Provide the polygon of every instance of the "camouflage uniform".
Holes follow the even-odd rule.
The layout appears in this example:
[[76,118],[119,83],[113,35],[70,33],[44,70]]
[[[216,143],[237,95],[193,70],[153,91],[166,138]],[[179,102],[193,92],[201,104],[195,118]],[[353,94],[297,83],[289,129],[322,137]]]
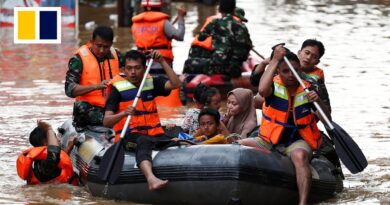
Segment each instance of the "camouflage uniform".
[[206,49],[199,46],[193,45],[195,46],[191,46],[189,53],[189,58],[210,58],[211,54],[212,56],[212,51]]
[[[195,45],[191,47],[189,53],[189,58],[197,58],[195,57],[202,58],[210,58],[212,53],[212,51],[206,49],[198,46],[196,45]],[[237,7],[236,6],[234,16],[235,16],[239,18],[241,22],[248,22],[248,21],[245,17],[245,13],[244,9]]]
[[[74,124],[78,127],[83,127],[87,125],[102,125],[105,109],[101,107],[94,106],[84,101],[75,101],[73,108],[73,120]],[[75,98],[72,94],[73,89],[80,83],[82,72],[83,66],[81,58],[77,54],[69,60],[65,83],[65,93],[68,97]],[[124,67],[125,62],[123,57],[119,51],[117,51],[119,62],[119,67]],[[98,58],[99,63],[104,61],[105,58],[113,59],[115,57],[110,53],[104,58]]]
[[184,73],[190,73],[195,74],[202,73],[210,75],[215,74],[224,74],[233,77],[241,76],[241,68],[242,64],[247,58],[252,45],[248,30],[244,24],[233,19],[232,14],[228,14],[224,17],[219,19],[215,19],[207,25],[203,31],[199,33],[198,39],[201,41],[206,39],[209,35],[213,37],[212,44],[214,50],[210,57],[205,58],[199,57],[188,59],[185,63]]

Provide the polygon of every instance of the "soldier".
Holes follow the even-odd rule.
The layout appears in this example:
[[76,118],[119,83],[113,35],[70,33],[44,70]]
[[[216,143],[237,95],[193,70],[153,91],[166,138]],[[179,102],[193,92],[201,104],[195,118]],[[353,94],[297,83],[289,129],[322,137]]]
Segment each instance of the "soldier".
[[[198,57],[203,58],[210,58],[211,55],[213,50],[212,43],[212,38],[211,36],[207,37],[205,41],[199,41],[198,39],[198,35],[196,35],[192,43],[191,42],[191,47],[189,53],[189,58],[194,58]],[[248,22],[248,21],[245,17],[245,11],[241,8],[236,7],[235,9],[235,13],[233,17],[236,21],[241,22]],[[211,16],[207,17],[206,20],[201,29],[202,32],[208,24],[213,20],[215,19],[222,18],[221,14],[219,12],[218,14]]]
[[112,78],[119,73],[119,67],[123,67],[124,63],[121,54],[112,47],[113,41],[113,31],[110,27],[100,26],[93,31],[92,39],[87,44],[80,47],[73,57],[69,61],[65,84],[65,94],[69,97],[76,98],[73,109],[73,120],[75,127],[80,128],[89,125],[101,126],[103,121],[104,113],[105,99],[108,95],[106,88]]
[[246,26],[242,23],[234,20],[233,16],[236,4],[235,0],[221,0],[219,6],[219,11],[223,17],[221,18],[212,20],[199,34],[198,39],[199,41],[203,41],[210,36],[212,37],[212,45],[213,51],[210,58],[193,58],[192,61],[186,61],[184,73],[190,73],[195,74],[202,73],[210,75],[215,74],[224,74],[233,77],[237,77],[241,76],[241,68],[242,64],[247,58],[252,47],[252,43]]

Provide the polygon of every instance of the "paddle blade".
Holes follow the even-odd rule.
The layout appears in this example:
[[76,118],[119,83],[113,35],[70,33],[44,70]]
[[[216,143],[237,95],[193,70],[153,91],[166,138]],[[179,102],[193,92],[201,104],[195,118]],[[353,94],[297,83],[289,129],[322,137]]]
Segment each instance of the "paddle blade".
[[347,168],[350,172],[354,174],[362,171],[367,167],[368,163],[363,153],[359,147],[355,142],[344,129],[334,122],[331,123],[334,127],[334,129],[332,130],[328,130],[329,135],[332,137],[335,145],[335,149],[338,155],[343,163]]
[[105,153],[100,163],[99,169],[98,172],[98,176],[101,180],[106,181],[107,181],[111,184],[114,184],[119,176],[121,169],[122,171],[124,160],[124,149],[122,145],[122,139],[120,139],[120,140],[110,147]]
[[117,180],[119,177],[121,171],[123,167],[124,161],[124,155],[125,155],[123,146],[121,146],[122,148],[120,149],[115,161],[110,175],[109,176],[108,182],[111,184],[114,184]]

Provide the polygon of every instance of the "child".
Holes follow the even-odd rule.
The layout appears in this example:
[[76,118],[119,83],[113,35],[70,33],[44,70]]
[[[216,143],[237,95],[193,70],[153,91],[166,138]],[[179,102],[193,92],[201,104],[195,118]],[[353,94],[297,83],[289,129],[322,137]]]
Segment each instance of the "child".
[[329,97],[327,89],[325,83],[325,79],[323,70],[317,67],[318,63],[319,63],[321,58],[324,54],[325,50],[324,46],[321,41],[314,39],[306,39],[302,44],[301,48],[298,52],[298,56],[303,74],[302,78],[312,84],[313,88],[317,91],[320,97],[327,107],[330,112],[331,110],[331,106]]
[[195,108],[190,109],[186,112],[182,125],[182,129],[187,133],[191,135],[192,135],[197,131],[199,127],[198,118],[199,113],[206,107],[212,108],[216,110],[219,110],[221,106],[221,95],[217,89],[204,84],[198,84],[196,88],[195,88],[193,101],[195,102]]
[[200,127],[198,131],[194,134],[195,138],[196,141],[200,141],[199,144],[226,144],[228,143],[226,139],[225,138],[225,134],[228,134],[227,128],[220,121],[220,115],[218,111],[214,109],[210,108],[205,108],[204,110],[200,112],[198,119]]
[[250,89],[240,88],[236,88],[228,93],[227,106],[228,111],[225,115],[223,121],[227,126],[226,126],[230,133],[235,133],[239,134],[242,139],[247,138],[247,134],[251,132],[255,128],[257,124],[255,106],[254,108],[253,94]]
[[315,39],[308,39],[303,42],[303,43],[300,50],[298,51],[298,55],[300,62],[302,71],[309,75],[311,77],[317,80],[322,80],[322,82],[325,82],[323,70],[315,66],[320,62],[320,58],[324,55],[325,49],[323,43]]

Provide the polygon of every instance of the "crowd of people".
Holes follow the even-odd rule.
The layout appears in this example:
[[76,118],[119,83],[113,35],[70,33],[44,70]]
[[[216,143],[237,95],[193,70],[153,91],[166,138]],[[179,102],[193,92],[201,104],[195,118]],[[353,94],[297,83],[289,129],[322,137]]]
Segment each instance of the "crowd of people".
[[[65,80],[65,95],[75,99],[73,110],[73,123],[78,132],[89,126],[104,126],[115,130],[115,142],[118,141],[124,127],[127,116],[132,116],[124,137],[125,143],[134,144],[137,165],[144,174],[150,191],[161,189],[168,185],[168,180],[159,178],[153,174],[151,151],[156,144],[178,139],[166,135],[160,121],[155,98],[159,96],[167,96],[173,90],[181,87],[182,82],[172,68],[174,58],[172,50],[172,39],[183,40],[185,26],[184,17],[186,12],[184,8],[178,7],[177,28],[169,21],[170,17],[161,11],[161,1],[151,0],[141,0],[144,12],[132,18],[133,25],[131,30],[137,49],[128,51],[123,55],[113,47],[114,32],[110,27],[100,26],[93,31],[91,40],[77,50],[69,62]],[[195,89],[193,99],[194,107],[187,110],[181,126],[184,133],[191,135],[197,144],[221,144],[238,143],[242,145],[270,150],[276,148],[290,158],[295,168],[300,199],[299,204],[306,204],[310,188],[311,177],[310,162],[313,152],[321,146],[322,136],[316,124],[321,119],[311,102],[318,102],[329,118],[331,109],[323,70],[317,67],[325,51],[323,44],[315,39],[305,40],[296,55],[282,44],[274,45],[272,54],[254,67],[251,76],[251,83],[259,90],[254,94],[251,89],[237,88],[227,93],[227,112],[220,113],[222,95],[217,88],[200,83]],[[241,76],[241,65],[246,60],[253,45],[244,22],[248,21],[243,10],[236,7],[236,0],[219,0],[219,14],[209,17],[192,44],[183,72],[193,74],[223,74],[232,77]],[[42,121],[38,121],[38,126],[30,133],[30,142],[33,147],[23,152],[18,159],[18,174],[30,184],[53,182],[74,182],[72,167],[68,154],[77,140],[71,139],[65,150],[61,150],[60,143],[50,125]],[[308,93],[301,87],[289,67],[285,59],[290,62],[303,79],[306,86],[311,89]],[[148,59],[153,59],[151,74],[145,73]],[[263,110],[261,123],[256,121],[256,108]],[[135,97],[140,97],[137,105],[132,107]],[[147,75],[144,86],[139,87],[145,75]],[[140,96],[136,96],[138,88],[143,92]]]

